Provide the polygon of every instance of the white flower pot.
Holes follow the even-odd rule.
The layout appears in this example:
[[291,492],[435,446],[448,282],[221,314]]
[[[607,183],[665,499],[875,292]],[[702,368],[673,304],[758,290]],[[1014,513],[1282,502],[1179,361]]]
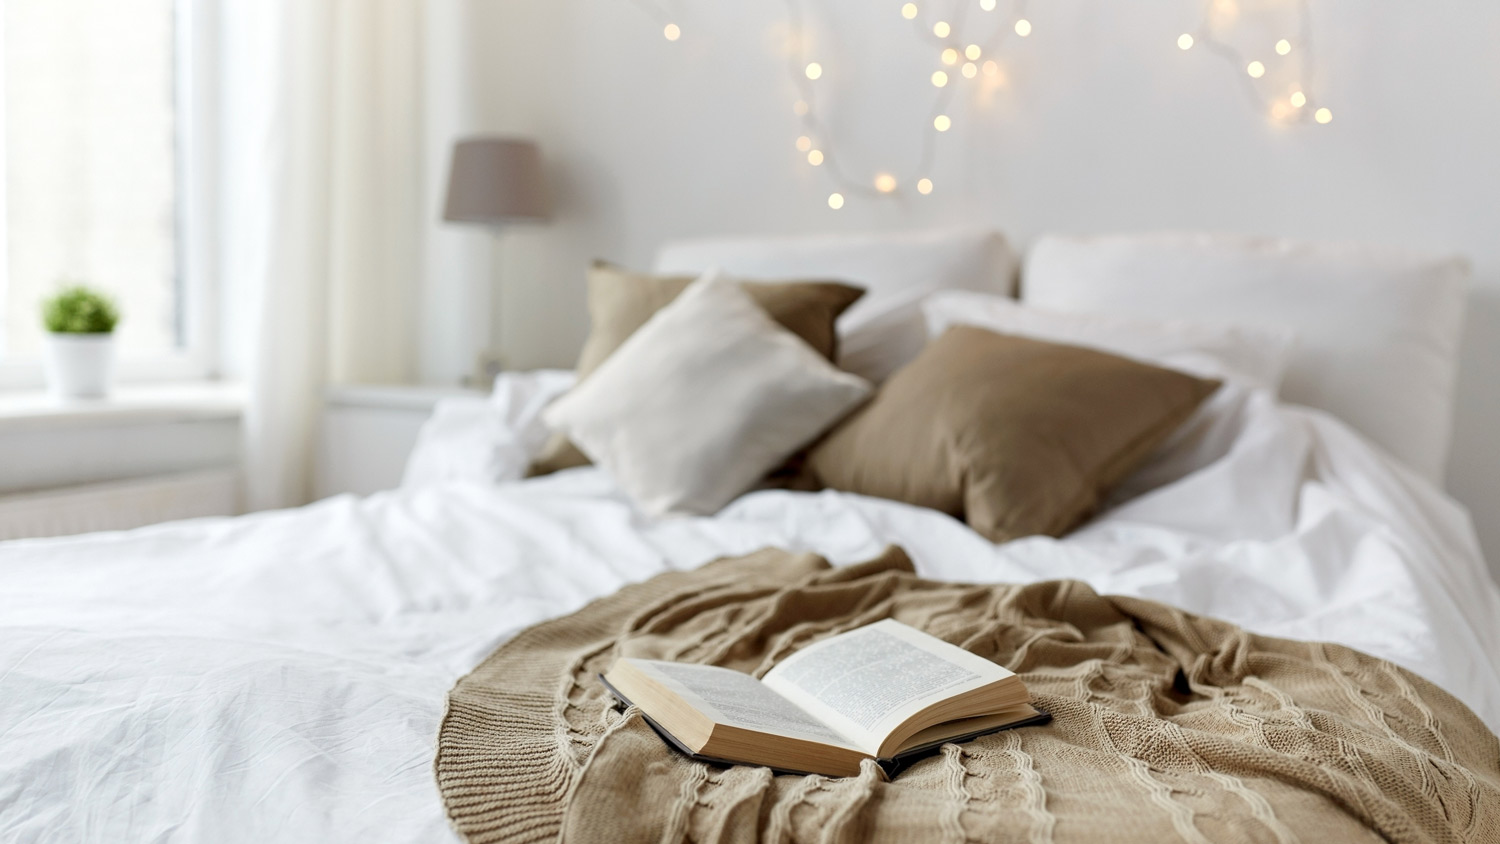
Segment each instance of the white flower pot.
[[100,398],[107,395],[113,378],[114,356],[114,339],[111,333],[80,334],[62,333],[49,333],[47,340],[46,367],[48,383],[53,396],[64,399],[81,398]]

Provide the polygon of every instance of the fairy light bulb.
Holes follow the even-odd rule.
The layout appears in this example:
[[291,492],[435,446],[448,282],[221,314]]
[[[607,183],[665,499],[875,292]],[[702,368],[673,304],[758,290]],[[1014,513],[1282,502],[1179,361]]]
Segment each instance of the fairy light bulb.
[[992,60],[989,60],[983,63],[982,70],[987,77],[998,77],[1000,74],[1000,69],[998,63]]
[[677,41],[681,36],[681,30],[679,26],[674,23],[667,23],[663,32],[665,39],[671,42]]
[[949,23],[945,21],[937,21],[933,28],[934,35],[940,38],[946,38],[950,36],[951,32],[951,27]]
[[1177,46],[1184,51],[1190,50],[1194,46],[1195,40],[1191,34],[1183,33],[1177,40]]
[[809,164],[815,167],[821,165],[825,159],[824,153],[821,150],[813,149],[807,153],[807,160]]
[[1264,76],[1265,72],[1265,67],[1263,63],[1259,61],[1251,61],[1247,67],[1246,71],[1250,77],[1258,79]]
[[1315,113],[1315,120],[1320,124],[1327,124],[1331,122],[1333,118],[1333,114],[1331,110],[1325,107],[1323,108],[1319,108]]
[[941,54],[941,60],[943,64],[951,66],[957,64],[959,57],[958,51],[954,48],[949,47],[943,50]]
[[931,81],[934,86],[940,88],[944,87],[948,84],[949,78],[947,73],[943,71],[935,71],[931,77]]
[[976,61],[982,56],[982,50],[980,46],[976,44],[970,44],[965,48],[964,55],[970,61]]
[[809,104],[803,100],[797,100],[793,105],[793,112],[798,116],[806,116],[810,110]]
[[1290,105],[1295,108],[1301,108],[1307,104],[1307,96],[1299,90],[1292,93],[1289,98]]
[[822,76],[823,70],[822,65],[816,62],[810,62],[805,69],[805,75],[810,80],[817,80]]
[[901,13],[902,17],[908,20],[916,19],[919,11],[915,3],[906,3],[901,8]]
[[934,119],[933,124],[935,129],[939,132],[946,132],[952,127],[952,121],[946,114],[939,114]]
[[1288,39],[1280,39],[1275,46],[1275,50],[1278,55],[1285,56],[1291,52],[1292,46]]
[[978,73],[978,66],[973,62],[966,62],[962,68],[962,73],[965,78],[972,79],[976,77]]
[[931,180],[924,177],[917,182],[917,189],[920,194],[925,195],[931,195],[933,188],[933,184]]
[[874,183],[876,190],[882,193],[890,193],[896,190],[897,186],[897,181],[895,177],[888,173],[881,173],[876,176]]
[[836,210],[843,209],[845,202],[845,197],[840,193],[835,192],[830,195],[828,199],[828,205],[831,209]]
[[808,136],[804,135],[797,138],[796,143],[796,148],[802,152],[808,152],[812,147],[812,139]]
[[979,0],[979,5],[982,10],[988,12],[993,11],[996,7],[996,0]]
[[1032,31],[1032,26],[1029,20],[1023,18],[1016,21],[1014,28],[1017,35],[1023,38],[1028,37]]

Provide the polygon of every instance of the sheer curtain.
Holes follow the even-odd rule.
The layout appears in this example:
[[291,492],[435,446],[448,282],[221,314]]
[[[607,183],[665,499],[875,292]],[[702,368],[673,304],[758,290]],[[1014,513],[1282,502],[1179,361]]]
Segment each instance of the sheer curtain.
[[423,321],[425,269],[444,261],[442,236],[434,237],[436,184],[457,121],[451,94],[430,95],[436,86],[463,85],[449,55],[429,56],[429,27],[451,18],[458,3],[435,0],[220,0],[205,7],[213,22],[193,29],[216,56],[215,145],[217,260],[230,371],[248,383],[245,462],[248,510],[303,504],[310,496],[317,427],[329,383],[409,383],[423,370],[419,329]]

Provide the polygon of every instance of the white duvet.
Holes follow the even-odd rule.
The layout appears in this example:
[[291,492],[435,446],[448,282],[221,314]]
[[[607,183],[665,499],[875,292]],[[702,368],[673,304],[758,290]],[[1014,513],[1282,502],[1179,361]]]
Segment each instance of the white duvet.
[[0,841],[427,842],[452,840],[429,768],[435,734],[450,685],[514,632],[662,571],[771,546],[818,551],[838,563],[856,562],[898,542],[929,577],[994,583],[1077,577],[1101,591],[1162,600],[1272,635],[1339,642],[1398,662],[1447,688],[1500,729],[1500,595],[1486,572],[1465,514],[1454,503],[1326,416],[1276,405],[1266,394],[1226,387],[1166,451],[1129,483],[1128,500],[1065,540],[1032,539],[995,547],[946,515],[842,493],[753,492],[713,518],[649,522],[635,515],[604,474],[588,468],[519,484],[453,479],[456,474],[514,474],[536,434],[526,423],[556,378],[517,375],[463,426],[451,414],[433,426],[411,488],[361,500],[345,497],[293,511],[171,525],[129,533],[0,545]]

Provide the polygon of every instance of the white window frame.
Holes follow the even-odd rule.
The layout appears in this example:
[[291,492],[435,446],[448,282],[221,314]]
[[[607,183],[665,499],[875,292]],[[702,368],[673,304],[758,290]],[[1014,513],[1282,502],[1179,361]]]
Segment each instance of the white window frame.
[[[162,355],[120,357],[116,364],[116,380],[121,383],[204,382],[220,378],[220,350],[216,343],[219,293],[216,278],[217,197],[213,189],[216,143],[212,81],[215,77],[211,4],[198,0],[175,0],[175,60],[177,173],[177,238],[178,278],[183,346],[175,352]],[[46,385],[43,361],[31,358],[0,362],[0,391],[36,390]],[[4,98],[0,95],[0,233],[4,225]],[[7,260],[5,238],[0,235],[0,261]],[[0,60],[0,92],[4,84],[4,63]],[[3,37],[4,16],[0,14],[0,37]]]

